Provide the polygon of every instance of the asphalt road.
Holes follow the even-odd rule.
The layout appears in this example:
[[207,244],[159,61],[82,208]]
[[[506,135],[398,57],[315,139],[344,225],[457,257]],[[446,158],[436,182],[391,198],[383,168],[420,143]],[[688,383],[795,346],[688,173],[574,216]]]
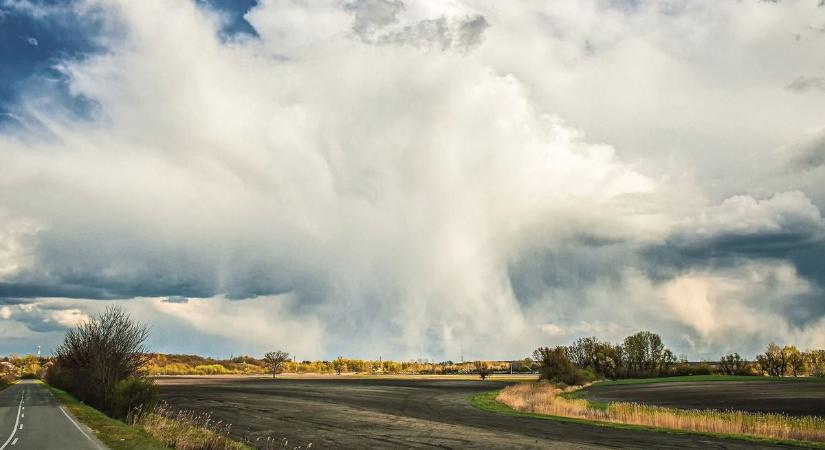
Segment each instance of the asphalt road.
[[468,396],[502,387],[507,384],[500,382],[385,379],[226,379],[194,378],[160,379],[161,397],[175,408],[212,413],[214,417],[232,424],[232,437],[251,440],[271,438],[285,443],[286,448],[312,443],[312,448],[557,448],[718,449],[781,448],[742,441],[612,428],[522,417],[513,417],[479,410],[469,405]]
[[22,380],[0,392],[0,450],[102,450],[107,448],[95,438],[91,432],[82,425],[62,407],[46,388],[31,380]]
[[742,411],[780,413],[797,416],[806,415],[813,415],[825,417],[825,382],[799,381],[735,381],[713,382],[681,382],[627,385],[595,385],[585,390],[584,398],[602,401],[616,401],[637,402],[661,406],[688,409],[711,409],[728,410],[733,409]]

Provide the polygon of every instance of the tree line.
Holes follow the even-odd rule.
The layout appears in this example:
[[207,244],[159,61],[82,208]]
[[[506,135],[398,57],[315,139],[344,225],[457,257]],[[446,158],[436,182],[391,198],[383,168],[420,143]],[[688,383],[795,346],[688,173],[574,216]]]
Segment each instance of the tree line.
[[[348,373],[371,374],[433,374],[437,375],[452,374],[477,374],[479,366],[489,373],[509,373],[512,365],[514,372],[530,373],[535,370],[535,365],[531,360],[509,361],[476,361],[460,362],[446,361],[440,362],[420,360],[406,361],[357,359],[340,357],[330,360],[297,360],[287,357],[278,366],[277,373],[310,374],[339,374]],[[151,375],[178,375],[267,374],[272,372],[266,361],[267,357],[259,358],[248,356],[240,356],[224,360],[208,358],[192,355],[175,355],[151,354],[146,367],[147,373]]]
[[541,378],[570,385],[581,384],[599,379],[642,378],[671,376],[720,374],[729,375],[798,376],[825,376],[825,350],[813,350],[801,351],[791,344],[781,347],[771,342],[764,353],[757,355],[755,361],[747,361],[737,353],[726,354],[714,362],[689,363],[685,358],[679,358],[664,345],[659,335],[648,331],[641,331],[627,337],[620,343],[615,344],[592,337],[582,337],[569,346],[539,347],[532,356],[539,366]]

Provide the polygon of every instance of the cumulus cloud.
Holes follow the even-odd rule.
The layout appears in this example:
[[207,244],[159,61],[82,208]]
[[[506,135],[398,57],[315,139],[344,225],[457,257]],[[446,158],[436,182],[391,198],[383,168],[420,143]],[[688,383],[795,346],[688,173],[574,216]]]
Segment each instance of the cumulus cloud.
[[686,251],[715,252],[770,253],[811,245],[821,241],[825,236],[825,223],[819,210],[804,193],[797,191],[779,193],[768,199],[758,200],[746,195],[734,196],[723,201],[720,205],[709,208],[698,217],[682,225],[683,230],[672,237],[672,243]]
[[[822,103],[776,87],[818,64],[814,42],[781,41],[776,37],[810,28],[817,5],[702,1],[675,9],[654,0],[619,9],[598,1],[500,7],[476,2],[376,0],[303,2],[264,0],[243,16],[257,36],[226,40],[223,20],[189,2],[87,0],[75,8],[93,8],[125,31],[105,35],[103,52],[55,64],[71,95],[95,103],[95,113],[81,118],[61,106],[65,99],[43,91],[27,91],[18,107],[37,126],[0,134],[0,214],[0,297],[9,299],[8,333],[51,332],[115,300],[158,328],[152,345],[165,351],[207,351],[210,344],[262,351],[279,345],[315,358],[341,355],[445,358],[522,356],[536,346],[591,334],[617,339],[642,327],[662,332],[677,349],[704,355],[721,348],[727,331],[740,330],[754,342],[793,337],[809,343],[817,326],[783,317],[791,305],[821,295],[817,282],[781,252],[821,244],[823,225],[817,187],[786,186],[779,176],[753,181],[762,158],[821,122]],[[744,314],[781,323],[768,330],[734,320]],[[721,251],[741,259],[721,267],[710,260]],[[770,180],[777,188],[757,196]]]

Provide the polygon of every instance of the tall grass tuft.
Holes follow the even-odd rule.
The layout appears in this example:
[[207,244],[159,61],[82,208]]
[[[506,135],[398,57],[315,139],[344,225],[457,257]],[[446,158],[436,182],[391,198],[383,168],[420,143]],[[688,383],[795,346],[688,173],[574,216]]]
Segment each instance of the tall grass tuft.
[[622,402],[611,403],[604,409],[593,408],[584,399],[566,399],[560,396],[566,390],[559,389],[545,382],[538,383],[525,383],[509,386],[502,390],[496,400],[518,411],[617,423],[649,426],[688,431],[744,435],[775,439],[789,439],[816,442],[825,442],[825,418],[808,416],[796,417],[781,414],[753,413],[738,411],[696,410],[685,410]]
[[210,414],[179,410],[172,410],[166,403],[161,403],[147,411],[136,410],[130,415],[127,421],[132,425],[138,427],[165,444],[169,447],[180,450],[243,450],[249,448],[244,445],[229,438],[230,424],[214,419]]

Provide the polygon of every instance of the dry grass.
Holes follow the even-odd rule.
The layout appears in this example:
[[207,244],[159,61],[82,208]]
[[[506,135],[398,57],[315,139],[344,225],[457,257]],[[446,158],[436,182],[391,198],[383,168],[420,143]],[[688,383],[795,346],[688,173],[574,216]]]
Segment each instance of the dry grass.
[[164,403],[160,403],[149,411],[135,411],[128,419],[129,423],[162,442],[170,448],[182,450],[247,450],[252,448],[261,450],[290,449],[308,449],[312,447],[311,442],[306,446],[290,446],[288,439],[271,437],[258,438],[245,444],[229,438],[231,424],[213,418],[210,414],[181,410],[174,410]]
[[162,442],[171,448],[182,450],[244,450],[248,447],[228,437],[231,425],[214,419],[209,414],[198,414],[188,411],[173,411],[165,404],[161,403],[151,410],[146,412],[139,411],[131,415],[129,422]]
[[565,392],[547,383],[523,383],[504,388],[495,400],[519,411],[616,423],[648,426],[689,431],[744,435],[775,439],[789,439],[816,442],[825,442],[825,419],[818,417],[795,417],[778,414],[749,413],[737,411],[695,410],[684,410],[651,406],[634,403],[610,403],[605,410],[590,407],[586,399],[565,399],[559,395]]

